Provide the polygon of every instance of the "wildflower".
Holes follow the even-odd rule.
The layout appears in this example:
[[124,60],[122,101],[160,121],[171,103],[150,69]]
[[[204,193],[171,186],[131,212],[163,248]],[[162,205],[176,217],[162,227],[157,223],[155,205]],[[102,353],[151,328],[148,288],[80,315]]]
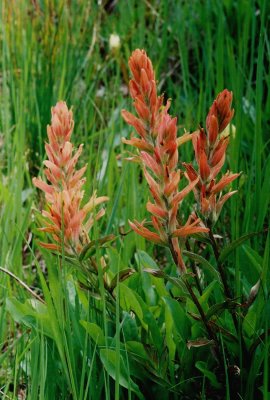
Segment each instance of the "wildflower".
[[40,228],[41,231],[46,232],[51,235],[52,243],[47,243],[41,242],[40,245],[48,249],[60,251],[63,247],[69,253],[76,253],[81,251],[83,247],[89,240],[88,233],[95,221],[104,215],[105,211],[101,208],[95,215],[93,212],[96,206],[108,200],[106,196],[101,197],[97,197],[96,192],[84,206],[81,204],[85,193],[82,189],[86,179],[83,177],[86,170],[86,165],[80,169],[76,170],[76,165],[81,154],[83,145],[74,153],[73,145],[70,141],[74,126],[74,123],[72,111],[68,109],[66,103],[61,101],[56,104],[52,109],[51,125],[47,126],[47,133],[49,141],[45,146],[48,160],[44,161],[45,169],[45,173],[48,183],[39,178],[33,178],[33,184],[44,192],[47,203],[47,208],[42,213],[44,220],[44,227]]
[[121,43],[120,38],[118,34],[113,33],[113,34],[110,35],[109,42],[109,46],[111,51],[115,51],[119,49],[121,45]]
[[197,181],[197,183],[193,190],[196,198],[200,206],[200,210],[207,218],[210,217],[216,221],[224,204],[236,191],[232,191],[222,196],[222,190],[238,177],[240,173],[234,174],[227,172],[218,182],[216,178],[224,164],[226,155],[226,151],[229,141],[229,137],[224,132],[234,115],[234,110],[231,109],[232,97],[232,93],[225,89],[217,96],[210,109],[206,119],[206,131],[202,128],[194,134],[192,139],[196,160],[198,167],[198,171],[195,170],[191,164],[182,163],[186,170],[186,176],[190,183]]
[[143,50],[136,49],[132,54],[129,60],[129,66],[133,76],[129,83],[130,93],[137,116],[123,109],[122,116],[129,125],[133,126],[139,137],[133,137],[129,140],[123,138],[123,142],[137,148],[139,158],[142,164],[144,175],[149,187],[153,202],[149,201],[146,206],[151,215],[151,222],[147,224],[151,229],[145,226],[145,222],[140,223],[136,221],[130,222],[131,229],[145,238],[157,244],[169,246],[181,272],[185,272],[185,266],[182,257],[178,237],[184,238],[194,233],[208,232],[207,228],[200,226],[200,218],[191,221],[190,217],[183,227],[177,215],[180,203],[196,185],[199,179],[192,182],[179,193],[178,188],[181,174],[178,168],[178,146],[193,137],[186,134],[181,138],[177,138],[177,119],[170,116],[168,112],[170,105],[170,101],[164,104],[163,95],[158,97],[154,71],[151,61]]

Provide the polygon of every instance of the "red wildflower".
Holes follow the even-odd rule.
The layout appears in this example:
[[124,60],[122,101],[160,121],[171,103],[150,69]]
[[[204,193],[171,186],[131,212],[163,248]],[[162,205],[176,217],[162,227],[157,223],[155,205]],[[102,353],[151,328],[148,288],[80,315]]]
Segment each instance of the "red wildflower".
[[151,61],[143,50],[136,49],[131,55],[129,64],[133,77],[130,82],[130,94],[134,101],[133,105],[137,113],[137,117],[123,109],[122,115],[126,122],[134,127],[141,139],[133,138],[129,140],[123,139],[123,142],[132,145],[138,149],[139,157],[143,166],[143,171],[153,198],[153,202],[147,202],[147,209],[152,215],[150,225],[153,231],[145,227],[143,223],[135,221],[130,223],[133,230],[145,238],[157,244],[168,245],[173,252],[181,271],[185,271],[185,266],[182,257],[177,236],[185,237],[194,233],[207,232],[207,228],[200,226],[200,218],[190,223],[190,219],[182,228],[177,214],[181,201],[194,187],[199,179],[195,182],[191,182],[186,188],[179,192],[180,171],[177,166],[178,162],[178,146],[191,139],[192,135],[186,134],[177,139],[177,119],[170,116],[168,112],[170,105],[169,101],[163,106],[163,96],[158,96],[154,72]]
[[68,109],[65,102],[59,102],[52,109],[52,117],[51,124],[47,129],[49,143],[44,144],[48,158],[44,163],[46,167],[45,174],[49,183],[44,182],[41,178],[33,178],[33,184],[44,192],[47,203],[47,209],[42,211],[45,226],[39,229],[50,234],[53,243],[39,243],[44,247],[51,250],[56,250],[60,251],[63,245],[67,253],[80,252],[85,242],[89,241],[88,233],[94,222],[104,215],[104,208],[97,213],[93,213],[95,207],[99,204],[109,199],[106,197],[97,197],[95,192],[88,202],[83,207],[81,203],[85,192],[81,189],[85,182],[84,174],[87,166],[76,171],[76,165],[82,150],[82,144],[74,154],[72,143],[69,141],[73,130],[74,124],[72,111]]
[[225,88],[217,97],[210,108],[206,121],[207,135],[203,129],[194,133],[192,141],[199,172],[196,171],[191,164],[182,163],[186,170],[186,176],[190,182],[194,182],[199,175],[199,182],[194,189],[195,196],[200,205],[200,211],[207,216],[211,216],[215,220],[217,219],[224,203],[229,197],[237,191],[231,192],[223,197],[220,192],[230,183],[237,178],[240,174],[235,174],[227,173],[219,182],[215,179],[225,162],[226,150],[229,142],[229,138],[220,135],[230,122],[234,114],[234,110],[231,109],[232,97],[232,93]]

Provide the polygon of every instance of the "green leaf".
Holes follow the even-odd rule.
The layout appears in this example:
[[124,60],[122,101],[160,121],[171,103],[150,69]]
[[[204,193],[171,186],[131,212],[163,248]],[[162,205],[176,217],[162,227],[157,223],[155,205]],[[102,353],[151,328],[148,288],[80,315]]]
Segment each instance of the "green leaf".
[[85,260],[93,255],[97,247],[100,247],[109,242],[116,239],[115,235],[111,234],[112,235],[103,236],[105,237],[95,240],[91,241],[91,242],[84,246],[79,256],[79,260],[81,261]]
[[147,325],[144,321],[143,311],[140,302],[138,301],[138,297],[139,297],[134,291],[124,284],[120,283],[119,284],[119,285],[120,307],[124,310],[128,312],[133,311],[136,315],[145,329],[147,329]]
[[269,154],[268,158],[265,163],[264,172],[264,180],[261,188],[260,199],[261,200],[259,210],[259,214],[257,220],[257,229],[259,229],[262,227],[269,208],[270,196],[270,187],[269,183],[270,169],[270,156]]
[[260,278],[256,283],[256,284],[251,287],[249,294],[245,302],[244,303],[245,307],[248,308],[253,304],[258,294],[260,287],[261,283]]
[[102,330],[97,324],[86,321],[81,320],[80,322],[83,327],[84,327],[86,331],[93,340],[98,346],[105,346],[105,342],[106,343],[104,334]]
[[123,311],[122,328],[123,333],[125,341],[131,341],[138,340],[138,329],[135,318],[131,318],[133,317],[128,313],[129,312]]
[[262,234],[262,232],[253,232],[246,234],[237,239],[232,242],[227,246],[225,248],[221,253],[219,257],[219,262],[223,262],[228,256],[230,254],[231,254],[233,250],[242,245],[242,243],[243,243],[251,238],[256,236],[260,234]]
[[138,251],[135,256],[138,266],[142,266],[144,268],[151,268],[159,270],[159,268],[155,261],[145,252],[143,251]]
[[259,276],[262,270],[263,260],[261,256],[253,249],[249,246],[247,245],[243,245],[243,250],[244,252],[247,256],[252,265],[254,266]]
[[221,281],[220,275],[218,271],[203,257],[195,253],[188,251],[184,250],[183,253],[186,256],[192,260],[197,262],[203,266],[212,276],[212,277],[220,283]]
[[266,241],[264,254],[263,261],[262,276],[261,276],[263,288],[266,296],[268,296],[269,285],[268,284],[270,278],[269,273],[269,267],[270,261],[269,263],[270,253],[270,248],[269,250],[270,244],[270,231],[268,231],[267,239]]
[[170,313],[173,323],[173,325],[177,333],[185,343],[187,339],[189,334],[189,323],[185,311],[177,301],[169,297],[163,297],[163,300],[165,304],[166,308]]
[[157,295],[152,283],[152,276],[143,271],[142,273],[141,271],[141,286],[143,290],[144,294],[144,298],[146,302],[149,306],[154,306],[157,304],[158,300]]
[[132,380],[129,373],[126,365],[122,356],[112,349],[100,349],[100,357],[103,365],[106,370],[111,377],[115,380],[117,372],[116,371],[116,365],[119,365],[119,382],[121,386],[132,391],[137,395],[139,399],[144,399],[144,398],[138,387]]
[[223,302],[218,304],[213,305],[207,312],[206,314],[206,318],[209,319],[213,316],[219,316],[224,310],[229,309],[234,309],[238,307],[239,307],[239,303],[236,302],[232,300],[227,300]]
[[150,330],[154,344],[159,351],[163,350],[162,349],[162,337],[159,328],[153,315],[150,311],[148,306],[144,302],[142,298],[135,292],[123,283],[120,283],[119,286],[120,304],[121,308],[127,311],[133,311],[136,315],[140,321],[141,325],[147,330],[147,328]]
[[199,301],[202,306],[206,305],[209,298],[214,289],[218,286],[218,281],[214,280],[204,289],[203,293],[199,299]]
[[170,363],[171,361],[172,363],[175,358],[176,346],[176,341],[179,342],[179,340],[174,340],[174,322],[173,317],[171,311],[167,305],[165,308],[165,329],[166,345],[168,349],[169,357]]
[[254,335],[256,331],[257,314],[257,310],[254,308],[250,308],[244,319],[242,326],[243,326],[243,330],[248,338],[252,338]]
[[206,378],[208,378],[212,385],[214,387],[218,389],[221,388],[221,384],[217,381],[216,375],[211,371],[208,370],[205,362],[201,361],[197,361],[195,365],[197,369],[198,369],[203,373]]
[[158,325],[157,324],[156,320],[149,308],[144,302],[141,297],[136,294],[142,310],[143,312],[143,320],[147,325],[152,337],[153,343],[158,351],[161,353],[163,349],[163,339]]
[[47,336],[54,339],[54,335],[51,326],[51,319],[48,313],[46,305],[42,303],[35,299],[30,299],[23,303],[14,298],[7,298],[6,303],[7,309],[10,313],[15,321],[23,324],[31,328],[41,331]]
[[115,275],[110,284],[110,288],[113,290],[116,286],[118,281],[121,282],[127,279],[131,276],[136,272],[134,269],[130,268],[127,268],[120,271]]
[[159,297],[162,297],[168,295],[168,290],[167,290],[165,285],[164,280],[162,280],[153,276],[151,277],[152,283],[152,284],[155,288],[156,291]]
[[[165,286],[164,281],[156,278],[157,275],[160,270],[158,266],[152,258],[148,254],[143,251],[138,251],[135,257],[138,265],[139,270],[141,273],[142,288],[144,292],[145,298],[149,305],[153,305],[158,302],[158,298],[157,294],[161,297],[168,294]],[[149,268],[153,272],[149,274]]]
[[149,362],[150,362],[149,357],[145,349],[144,345],[140,342],[135,341],[131,340],[132,341],[126,341],[125,344],[127,349],[129,353],[130,354],[141,359],[142,360],[146,360]]
[[[152,275],[157,278],[161,278],[166,280],[171,283],[179,289],[180,289],[186,293],[186,288],[181,278],[173,277],[172,277],[169,275],[168,275],[161,270],[151,269],[144,269],[144,272],[146,272]],[[166,294],[167,296],[167,292],[166,290]]]

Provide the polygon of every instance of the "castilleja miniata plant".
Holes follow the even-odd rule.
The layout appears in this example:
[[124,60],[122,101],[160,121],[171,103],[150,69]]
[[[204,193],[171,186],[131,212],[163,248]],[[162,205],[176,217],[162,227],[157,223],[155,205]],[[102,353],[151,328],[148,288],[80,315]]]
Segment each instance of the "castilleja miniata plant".
[[[157,244],[168,246],[186,287],[198,311],[210,338],[213,342],[216,357],[221,360],[220,348],[216,334],[208,320],[192,287],[185,275],[186,267],[183,259],[181,246],[188,236],[195,234],[209,235],[217,261],[219,256],[214,236],[211,229],[212,223],[216,221],[225,202],[235,191],[222,195],[222,190],[240,175],[228,172],[218,182],[217,177],[225,161],[225,154],[229,138],[221,134],[232,119],[234,112],[231,108],[232,98],[232,93],[225,89],[219,94],[211,107],[206,120],[206,131],[202,128],[191,134],[186,133],[181,137],[177,137],[177,120],[169,115],[170,100],[165,105],[163,95],[157,95],[157,86],[151,61],[144,50],[137,49],[132,54],[129,60],[129,65],[132,75],[129,85],[130,93],[137,116],[123,109],[122,114],[125,121],[130,125],[134,127],[139,137],[135,136],[128,140],[123,138],[123,142],[137,148],[137,153],[134,158],[139,159],[143,169],[144,176],[148,184],[152,199],[145,205],[151,216],[151,222],[130,221],[130,226],[136,233]],[[190,164],[182,162],[188,183],[183,189],[179,191],[179,184],[182,173],[179,167],[178,146],[192,139],[198,171]],[[201,218],[193,211],[184,224],[180,218],[181,205],[190,191],[194,192],[198,205],[198,212]],[[231,297],[223,267],[218,265],[226,297]],[[195,275],[198,289],[200,289],[198,276]],[[235,325],[238,323],[232,314]],[[194,268],[192,274],[197,275]]]
[[235,111],[231,109],[232,97],[232,93],[226,89],[217,96],[210,109],[206,121],[206,134],[203,128],[193,134],[192,140],[194,149],[196,162],[198,166],[198,172],[193,168],[192,164],[183,163],[186,170],[186,176],[192,184],[195,180],[196,184],[193,190],[199,205],[200,212],[207,218],[209,218],[215,222],[219,215],[224,204],[237,191],[231,191],[222,196],[222,190],[240,175],[227,172],[218,182],[216,178],[224,164],[225,160],[226,151],[229,141],[229,137],[221,135],[230,122]]
[[[226,89],[218,95],[210,109],[206,120],[207,136],[203,128],[191,134],[185,134],[181,137],[177,138],[177,119],[170,116],[168,112],[170,105],[170,100],[165,105],[163,95],[158,96],[155,76],[152,64],[144,50],[137,49],[132,54],[129,60],[129,65],[132,75],[129,85],[130,93],[137,116],[125,110],[122,111],[122,115],[126,122],[135,128],[140,138],[122,139],[124,143],[134,146],[138,149],[137,158],[141,161],[145,178],[149,186],[153,202],[149,201],[146,206],[151,215],[151,223],[153,230],[148,229],[144,224],[137,221],[129,222],[132,229],[145,238],[157,244],[166,245],[170,248],[174,259],[181,273],[186,271],[179,244],[179,239],[197,233],[208,234],[209,228],[199,219],[194,212],[189,217],[184,225],[179,218],[179,209],[183,200],[192,189],[198,202],[200,213],[216,220],[225,201],[237,191],[232,191],[222,196],[221,191],[240,174],[226,173],[220,180],[216,181],[217,176],[225,162],[225,152],[230,138],[221,135],[232,119],[234,112],[231,108],[232,98],[232,93]],[[178,146],[192,139],[198,171],[190,164],[182,162],[186,170],[185,175],[189,182],[185,188],[179,191],[181,172],[178,166]]]
[[96,221],[104,215],[105,211],[102,207],[98,212],[94,213],[95,207],[109,199],[106,197],[97,197],[95,192],[86,204],[82,207],[82,202],[84,195],[82,188],[85,182],[84,174],[86,170],[86,165],[77,170],[76,165],[81,154],[83,146],[82,144],[74,154],[74,149],[73,145],[70,141],[74,125],[73,115],[71,110],[69,110],[65,102],[60,101],[53,107],[51,112],[52,116],[51,123],[47,128],[47,132],[49,143],[45,144],[48,160],[44,161],[45,169],[45,174],[49,183],[44,182],[41,178],[33,178],[34,185],[43,191],[47,202],[46,207],[42,212],[45,226],[39,229],[50,234],[50,243],[38,242],[43,247],[52,250],[60,251],[63,249],[68,254],[79,254],[84,246],[90,241],[88,234],[95,221]]
[[181,202],[200,180],[198,176],[183,189],[179,192],[180,172],[178,165],[178,146],[191,138],[191,135],[185,135],[181,138],[177,139],[177,119],[170,116],[168,112],[170,105],[170,100],[164,105],[163,95],[157,96],[157,87],[154,72],[151,61],[143,50],[135,50],[129,60],[129,64],[133,77],[130,82],[130,92],[138,117],[125,110],[122,111],[122,115],[126,122],[134,127],[140,138],[133,138],[124,142],[138,148],[144,174],[149,186],[153,201],[147,203],[147,209],[151,214],[151,223],[153,231],[145,227],[143,223],[136,221],[130,222],[132,229],[145,238],[158,244],[168,245],[181,272],[185,272],[186,268],[181,253],[179,238],[184,238],[195,233],[205,233],[209,230],[201,224],[200,219],[194,214],[190,215],[186,223],[182,224],[177,215]]

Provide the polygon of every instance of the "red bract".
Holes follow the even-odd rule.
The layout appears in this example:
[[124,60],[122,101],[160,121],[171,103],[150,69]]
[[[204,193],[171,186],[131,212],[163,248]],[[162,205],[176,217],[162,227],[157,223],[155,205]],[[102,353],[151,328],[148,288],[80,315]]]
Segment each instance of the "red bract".
[[198,167],[198,172],[189,164],[183,163],[186,170],[186,176],[190,183],[193,182],[199,178],[198,182],[194,190],[195,196],[200,206],[200,210],[207,218],[210,217],[215,221],[219,215],[223,205],[227,199],[233,195],[236,191],[230,192],[222,197],[221,191],[241,174],[233,174],[229,172],[222,177],[220,181],[215,180],[225,162],[226,150],[229,142],[229,138],[220,135],[229,124],[234,114],[234,110],[231,109],[232,97],[232,93],[225,88],[217,97],[210,108],[206,121],[207,135],[202,128],[194,134],[192,139],[196,160]]
[[157,96],[157,87],[154,72],[151,61],[143,50],[136,49],[131,55],[129,64],[133,77],[130,82],[130,94],[134,101],[133,105],[136,111],[137,117],[124,109],[121,114],[128,124],[134,127],[140,138],[123,139],[123,142],[132,145],[138,149],[138,155],[143,167],[143,171],[153,198],[153,202],[147,202],[147,209],[151,214],[151,222],[147,224],[151,229],[146,228],[145,224],[135,221],[130,223],[133,230],[145,238],[157,244],[168,245],[171,249],[181,271],[185,271],[185,266],[181,254],[178,237],[185,237],[194,233],[208,232],[208,229],[200,225],[200,218],[190,219],[183,227],[177,215],[181,202],[194,187],[197,183],[198,179],[179,192],[180,172],[178,168],[178,146],[191,139],[192,135],[186,134],[177,139],[177,119],[170,116],[168,112],[170,105],[169,101],[164,105],[162,96]]
[[52,109],[52,114],[51,125],[47,127],[47,131],[49,143],[44,144],[48,158],[44,163],[46,167],[45,174],[49,183],[44,182],[41,178],[33,178],[33,184],[44,192],[47,203],[47,209],[42,211],[44,218],[44,227],[39,229],[51,235],[52,243],[47,243],[41,242],[40,245],[48,249],[60,251],[64,247],[65,251],[69,253],[80,252],[82,248],[89,240],[88,233],[94,222],[104,215],[104,209],[99,210],[96,214],[93,213],[95,207],[99,204],[109,199],[106,197],[97,197],[95,192],[88,202],[83,207],[81,204],[85,192],[81,189],[85,182],[84,174],[87,166],[76,171],[76,165],[82,150],[82,144],[74,154],[73,144],[69,141],[73,130],[74,124],[72,111],[68,109],[65,102],[59,102]]

